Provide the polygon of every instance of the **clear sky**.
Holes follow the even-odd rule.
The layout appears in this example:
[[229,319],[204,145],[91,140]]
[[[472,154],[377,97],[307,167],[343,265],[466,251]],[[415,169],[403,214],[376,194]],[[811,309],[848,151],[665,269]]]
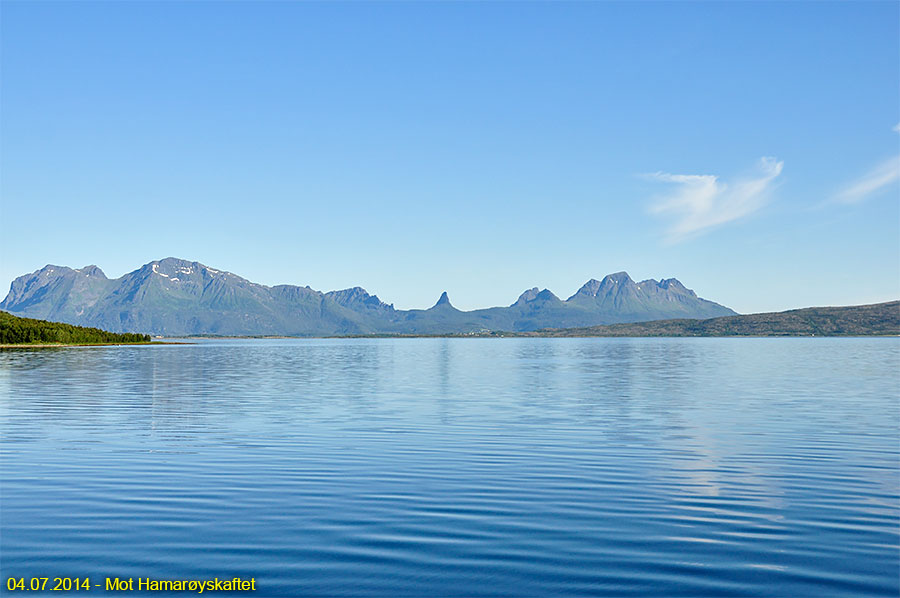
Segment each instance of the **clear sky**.
[[539,285],[566,299],[589,278],[626,269],[635,279],[676,277],[699,294],[745,313],[817,305],[859,304],[900,298],[900,2],[557,3],[1,2],[0,79],[0,284],[4,295],[12,279],[50,263],[78,267],[96,263],[112,278],[169,255],[198,261],[265,284],[306,284],[323,291],[359,285],[400,308],[429,307],[443,290],[462,309],[511,304],[523,289]]

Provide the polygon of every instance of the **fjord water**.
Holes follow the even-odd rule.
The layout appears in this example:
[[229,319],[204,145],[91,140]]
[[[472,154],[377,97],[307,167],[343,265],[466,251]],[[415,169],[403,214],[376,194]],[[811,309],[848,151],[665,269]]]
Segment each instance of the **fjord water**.
[[108,577],[169,579],[256,578],[257,595],[488,596],[590,595],[897,596],[900,591],[900,404],[900,342],[896,339],[388,339],[203,341],[193,345],[0,351],[0,481],[0,564],[4,585],[7,577],[90,577],[93,585]]

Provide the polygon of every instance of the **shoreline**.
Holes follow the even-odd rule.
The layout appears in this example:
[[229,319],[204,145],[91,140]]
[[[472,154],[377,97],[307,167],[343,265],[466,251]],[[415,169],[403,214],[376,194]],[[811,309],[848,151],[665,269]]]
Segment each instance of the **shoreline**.
[[74,343],[70,344],[58,343],[37,343],[31,344],[27,343],[15,344],[0,344],[0,349],[28,349],[59,348],[86,347],[111,347],[134,346],[167,345],[190,345],[195,343],[186,342],[164,341],[149,341],[151,342],[129,343]]
[[290,336],[264,337],[260,336],[186,337],[171,337],[178,340],[160,340],[138,343],[85,343],[63,344],[58,343],[12,344],[0,344],[0,350],[13,349],[42,349],[65,348],[148,346],[172,346],[197,345],[192,341],[211,340],[306,340],[413,339],[518,339],[527,338],[584,339],[588,338],[629,339],[651,338],[656,339],[686,339],[711,338],[734,339],[787,338],[898,338],[900,335],[889,334],[881,335],[813,335],[793,334],[771,335],[762,334],[758,335],[551,335],[527,333],[510,333],[490,335],[399,335],[395,336],[377,335],[319,336]]
[[546,334],[530,332],[512,332],[510,333],[482,334],[428,334],[416,335],[412,334],[396,335],[292,336],[212,336],[170,337],[174,339],[185,339],[195,341],[228,340],[322,340],[367,339],[418,339],[435,338],[452,339],[456,338],[473,339],[543,338],[703,338],[898,338],[900,334],[736,334],[656,335],[624,335],[620,334],[598,335],[585,334],[581,335]]

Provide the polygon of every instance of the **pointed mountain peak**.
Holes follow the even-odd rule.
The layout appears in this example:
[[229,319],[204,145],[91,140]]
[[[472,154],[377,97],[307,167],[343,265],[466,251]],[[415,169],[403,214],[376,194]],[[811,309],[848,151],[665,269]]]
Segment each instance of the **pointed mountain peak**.
[[179,267],[184,267],[194,265],[201,265],[197,262],[193,262],[188,260],[174,257],[168,257],[161,260],[157,260],[156,263],[163,265],[169,265]]
[[444,291],[432,309],[445,305],[452,307],[448,295],[446,291]]
[[603,282],[611,282],[617,284],[622,284],[630,282],[634,282],[626,271],[622,271],[616,273],[610,274],[604,277]]
[[151,261],[131,274],[146,278],[155,275],[169,279],[176,278],[181,282],[190,277],[219,277],[226,276],[230,279],[237,282],[250,282],[226,271],[216,270],[198,262],[172,257],[168,257],[163,259]]
[[582,295],[595,296],[597,293],[601,285],[600,281],[595,279],[591,279],[583,285],[573,296]]
[[636,283],[631,278],[627,272],[622,271],[605,276],[600,283],[595,296],[602,294],[616,293],[623,289],[636,287]]
[[71,268],[65,266],[61,266],[50,264],[48,264],[33,274],[40,275],[51,275],[55,274],[57,275],[69,272],[73,272]]
[[658,286],[665,289],[672,288],[681,289],[685,289],[684,285],[679,281],[675,278],[670,278],[668,279],[662,279],[658,284]]
[[518,298],[514,305],[519,304],[530,302],[534,300],[538,295],[540,291],[539,291],[538,287],[534,287],[523,292]]
[[522,293],[514,305],[521,305],[537,301],[542,302],[555,300],[559,300],[552,292],[547,289],[539,290],[538,287],[534,287]]
[[622,271],[605,276],[602,280],[592,279],[586,283],[573,295],[568,299],[570,300],[580,296],[596,297],[599,295],[605,295],[615,291],[620,288],[636,285],[627,272]]
[[89,265],[75,271],[86,276],[107,279],[105,274],[98,266],[94,265]]

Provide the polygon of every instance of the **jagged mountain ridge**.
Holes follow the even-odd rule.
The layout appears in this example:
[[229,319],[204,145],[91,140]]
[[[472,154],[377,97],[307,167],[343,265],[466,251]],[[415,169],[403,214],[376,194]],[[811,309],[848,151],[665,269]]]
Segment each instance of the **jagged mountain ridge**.
[[264,286],[223,270],[214,269],[199,263],[175,258],[153,261],[117,279],[110,279],[94,264],[80,269],[51,265],[14,280],[0,308],[16,315],[125,332],[138,332],[170,336],[201,334],[236,335],[330,335],[385,333],[435,334],[477,332],[487,330],[524,331],[677,318],[706,318],[736,314],[728,308],[701,298],[674,278],[634,282],[625,271],[609,275],[600,280],[591,279],[565,302],[546,289],[531,288],[522,293],[513,305],[469,311],[455,309],[445,291],[431,309],[398,310],[359,287],[327,292],[291,285]]

